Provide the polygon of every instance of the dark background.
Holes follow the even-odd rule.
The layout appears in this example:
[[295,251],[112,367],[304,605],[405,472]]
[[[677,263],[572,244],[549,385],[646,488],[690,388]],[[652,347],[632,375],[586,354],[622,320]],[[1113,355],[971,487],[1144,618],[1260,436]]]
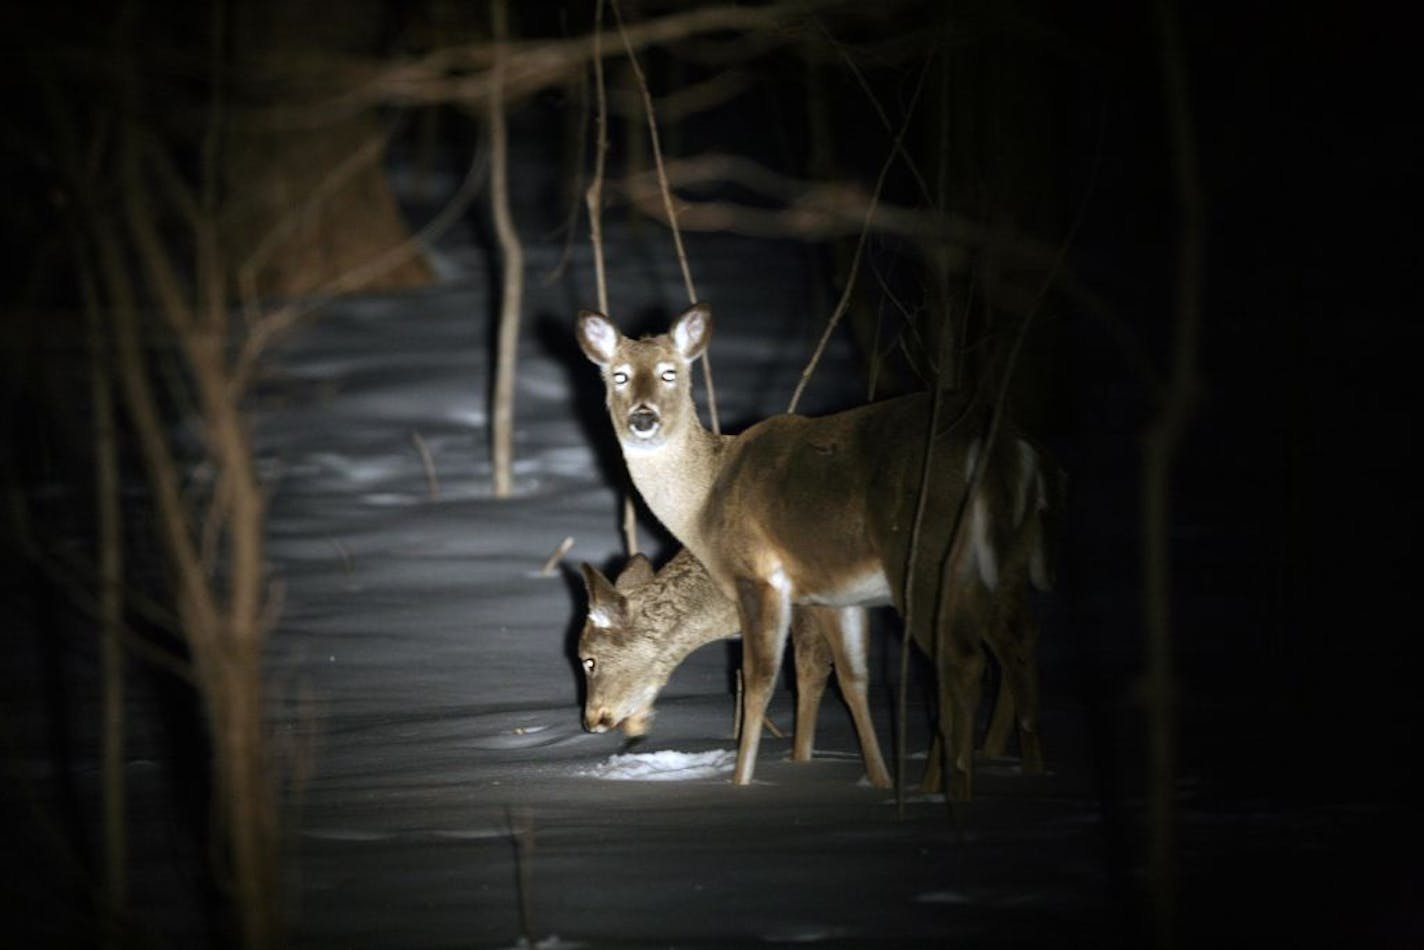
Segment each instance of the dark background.
[[[1266,888],[1294,888],[1303,902],[1336,902],[1343,920],[1384,935],[1419,931],[1407,900],[1420,892],[1414,773],[1417,675],[1413,602],[1420,496],[1413,464],[1420,302],[1416,227],[1420,90],[1397,15],[1362,4],[1312,8],[1259,3],[1188,3],[1177,9],[1205,211],[1199,397],[1173,473],[1173,618],[1179,674],[1180,767],[1200,801],[1268,809],[1356,801],[1389,807],[1315,860],[1284,863],[1243,843],[1238,863],[1188,875],[1183,900],[1208,892],[1219,914]],[[1151,3],[955,3],[950,144],[951,209],[1057,245],[1071,232],[1068,266],[1106,306],[1096,313],[1055,292],[1035,315],[1016,403],[1071,476],[1072,502],[1061,557],[1063,616],[1073,616],[1096,661],[1071,668],[1082,696],[1102,695],[1102,729],[1121,729],[1110,710],[1141,670],[1140,458],[1142,429],[1157,409],[1155,386],[1169,367],[1179,221],[1162,77],[1162,50]],[[71,213],[42,102],[47,82],[99,112],[111,91],[95,62],[118,15],[135,16],[145,61],[173,85],[175,127],[202,104],[203,18],[198,10],[60,3],[11,9],[0,17],[3,113],[5,378],[2,411],[7,494],[28,497],[54,533],[81,545],[87,529],[84,398],[72,360],[78,349],[78,292],[65,247]],[[683,125],[679,149],[733,151],[804,178],[812,161],[800,66],[774,52],[756,60],[750,92]],[[511,118],[517,145],[549,162],[515,169],[527,237],[562,221],[566,114],[582,105],[562,92],[544,92],[519,103]],[[829,67],[834,176],[871,186],[890,140],[847,74]],[[17,549],[6,555],[6,634],[10,638],[76,637],[65,599]],[[434,5],[364,4],[345,14],[366,17],[363,56],[395,56],[437,18]],[[56,762],[72,755],[64,728],[72,688],[59,665],[35,688],[34,671],[9,665],[1,681],[14,698],[41,699]],[[903,3],[878,16],[825,18],[844,43],[940,29],[940,5]],[[851,240],[809,244],[808,339],[829,311]],[[582,5],[516,4],[514,32],[523,37],[583,32],[592,16]],[[1115,735],[1121,759],[1104,770],[1106,802],[1142,793],[1141,734]],[[450,107],[439,125],[438,161],[454,168],[481,132],[477,119]],[[883,102],[904,104],[922,57],[865,67]],[[912,289],[922,286],[911,248],[887,239],[871,251]],[[421,145],[412,121],[394,137],[388,168],[408,166]],[[656,49],[645,56],[655,90],[676,84],[674,60]],[[887,182],[886,200],[914,206],[917,190],[901,166]],[[927,118],[907,140],[917,158],[934,156],[936,131]],[[490,242],[483,200],[467,214],[477,241]],[[988,319],[974,330],[1001,344],[1007,330]],[[483,10],[455,20],[462,31],[483,23]],[[1045,665],[1054,663],[1053,631],[1045,636]],[[20,874],[25,864],[12,853],[5,871]],[[199,739],[178,735],[175,755]],[[145,115],[169,104],[144,100]]]

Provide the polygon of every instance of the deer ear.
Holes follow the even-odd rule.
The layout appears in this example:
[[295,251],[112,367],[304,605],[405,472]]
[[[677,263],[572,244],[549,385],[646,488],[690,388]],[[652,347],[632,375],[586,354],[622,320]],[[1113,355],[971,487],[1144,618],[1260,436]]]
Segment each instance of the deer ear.
[[606,628],[619,626],[626,616],[626,600],[607,579],[604,575],[591,565],[583,562],[581,568],[588,595],[588,618],[596,626]]
[[688,362],[695,360],[706,348],[710,340],[712,328],[712,315],[710,306],[704,303],[696,303],[677,318],[674,322],[670,332],[674,343],[681,356]]
[[576,325],[576,337],[586,356],[593,362],[604,367],[611,362],[621,336],[616,327],[603,315],[592,311],[584,310],[579,312]]
[[654,572],[651,562],[646,557],[640,553],[633,555],[618,576],[615,582],[615,588],[620,591],[627,591],[653,580]]

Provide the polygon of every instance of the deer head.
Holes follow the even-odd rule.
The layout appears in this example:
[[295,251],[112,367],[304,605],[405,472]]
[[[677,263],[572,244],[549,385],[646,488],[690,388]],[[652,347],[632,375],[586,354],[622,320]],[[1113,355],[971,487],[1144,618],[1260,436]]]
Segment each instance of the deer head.
[[637,606],[630,603],[628,594],[654,577],[651,563],[641,555],[635,555],[613,583],[587,562],[581,568],[588,594],[588,615],[577,647],[587,686],[583,726],[595,734],[619,727],[632,738],[646,734],[653,715],[652,705],[681,657],[668,650],[666,644],[639,627]]
[[691,427],[699,427],[691,395],[691,365],[704,351],[710,339],[712,324],[710,307],[697,303],[678,317],[667,334],[635,340],[624,337],[606,316],[590,311],[579,312],[576,336],[587,357],[601,368],[606,386],[607,401],[615,430],[626,455],[651,455]]

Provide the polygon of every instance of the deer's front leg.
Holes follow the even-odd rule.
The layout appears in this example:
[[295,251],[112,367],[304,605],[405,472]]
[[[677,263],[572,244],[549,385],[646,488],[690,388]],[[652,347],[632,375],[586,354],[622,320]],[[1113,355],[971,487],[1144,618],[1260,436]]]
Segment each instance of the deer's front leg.
[[736,785],[748,785],[753,775],[758,748],[767,708],[784,649],[791,613],[789,585],[756,578],[739,578],[736,583],[739,618],[743,635],[743,722],[734,779]]

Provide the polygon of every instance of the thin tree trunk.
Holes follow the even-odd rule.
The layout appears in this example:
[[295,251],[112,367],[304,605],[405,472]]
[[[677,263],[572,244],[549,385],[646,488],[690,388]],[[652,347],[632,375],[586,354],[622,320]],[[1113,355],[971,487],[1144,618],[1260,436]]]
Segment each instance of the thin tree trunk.
[[103,804],[104,866],[103,883],[105,909],[111,920],[121,919],[127,909],[127,853],[126,788],[124,770],[126,736],[124,650],[122,643],[123,581],[122,524],[112,381],[108,366],[94,278],[88,264],[83,264],[81,281],[89,325],[90,376],[94,419],[95,490],[98,536],[98,597],[103,690],[101,705],[101,777]]
[[507,0],[496,0],[491,7],[493,33],[500,46],[493,68],[493,89],[489,101],[489,121],[491,136],[491,198],[495,228],[503,262],[503,273],[491,418],[492,434],[493,492],[497,498],[509,497],[512,489],[513,439],[513,404],[523,283],[523,250],[509,209],[508,145],[503,88],[507,52],[508,14]]
[[277,837],[275,800],[266,753],[261,662],[261,651],[239,646],[223,661],[219,680],[209,688],[210,716],[213,722],[218,775],[219,806],[230,854],[233,895],[241,917],[242,945],[257,950],[277,944],[282,920],[276,861]]
[[1162,49],[1165,102],[1181,223],[1176,267],[1175,308],[1170,371],[1159,415],[1145,433],[1143,452],[1143,544],[1147,670],[1146,697],[1149,732],[1148,791],[1148,886],[1154,942],[1161,949],[1175,945],[1177,894],[1173,796],[1175,785],[1176,690],[1171,619],[1171,469],[1197,397],[1197,349],[1203,252],[1202,196],[1196,161],[1195,139],[1175,9],[1168,0],[1157,0],[1156,11]]
[[[596,289],[599,311],[607,317],[609,309],[602,228],[602,199],[607,153],[609,148],[606,86],[602,58],[603,0],[596,0],[593,33],[593,65],[595,77],[596,137],[594,174],[585,194],[590,223],[590,236],[594,262]],[[635,509],[632,496],[632,487],[624,471],[622,490],[623,495],[621,524],[626,553],[629,558],[638,553]]]
[[[276,802],[265,753],[261,660],[266,628],[263,539],[264,497],[256,475],[240,397],[226,359],[225,310],[211,284],[221,281],[221,268],[204,267],[209,286],[197,288],[205,309],[193,310],[177,266],[158,231],[133,129],[129,129],[123,150],[124,208],[129,239],[158,308],[179,344],[196,391],[198,413],[217,478],[207,517],[226,539],[225,592],[210,576],[191,502],[182,494],[179,473],[149,380],[150,372],[141,342],[135,293],[116,233],[103,221],[97,222],[99,252],[114,309],[116,346],[126,406],[133,421],[156,506],[156,525],[174,578],[179,619],[204,699],[215,758],[215,810],[243,946],[269,947],[278,939],[281,915],[277,889]],[[198,223],[197,244],[212,240],[210,219]]]

